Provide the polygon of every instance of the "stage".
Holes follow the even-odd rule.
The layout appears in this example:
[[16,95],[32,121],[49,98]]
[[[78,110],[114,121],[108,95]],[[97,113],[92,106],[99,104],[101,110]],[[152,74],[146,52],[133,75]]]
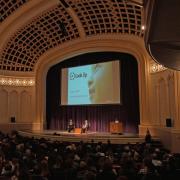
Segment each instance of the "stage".
[[[26,130],[20,131],[18,131],[19,134],[23,136],[29,137],[33,137],[38,139],[43,138],[48,139],[54,141],[60,141],[77,142],[82,141],[86,142],[90,142],[92,139],[96,143],[98,142],[107,143],[108,140],[110,140],[112,144],[125,144],[129,143],[133,144],[138,143],[143,143],[144,141],[144,137],[141,137],[137,134],[126,133],[120,134],[113,134],[105,132],[104,133],[94,132],[89,132],[81,134],[82,133],[77,133],[64,131],[54,130],[33,131]],[[160,139],[158,138],[152,138],[158,140]]]

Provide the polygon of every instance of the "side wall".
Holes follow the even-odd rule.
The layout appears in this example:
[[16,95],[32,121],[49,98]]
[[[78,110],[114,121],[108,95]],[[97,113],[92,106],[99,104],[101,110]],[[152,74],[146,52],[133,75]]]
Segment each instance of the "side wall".
[[[180,108],[180,98],[179,94],[180,82],[179,76],[180,78],[180,72],[167,69],[164,69],[161,71],[150,72],[150,100],[149,105],[150,103],[150,108],[149,115],[151,120],[148,126],[144,126],[142,125],[140,126],[140,130],[141,134],[145,134],[146,129],[149,128],[151,132],[152,135],[160,137],[160,138],[165,146],[167,148],[173,151],[174,152],[180,152],[180,118],[179,114]],[[171,127],[166,123],[167,119],[171,119]]]
[[[12,84],[13,82],[20,83],[20,80],[16,80],[14,81],[9,79],[5,77],[5,78],[1,79],[0,88],[0,129],[6,132],[8,132],[12,129],[18,130],[21,129],[32,129],[32,125],[35,118],[35,86],[30,84],[29,86],[22,85],[14,85]],[[21,83],[26,83],[26,80]],[[15,79],[15,77],[12,78]]]

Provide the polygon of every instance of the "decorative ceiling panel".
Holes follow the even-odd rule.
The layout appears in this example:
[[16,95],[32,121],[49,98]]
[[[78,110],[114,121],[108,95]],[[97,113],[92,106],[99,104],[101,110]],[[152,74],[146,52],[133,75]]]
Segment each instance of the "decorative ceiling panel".
[[53,48],[62,43],[79,37],[78,31],[72,19],[62,6],[58,6],[50,10],[38,17],[33,19],[31,23],[27,24],[24,28],[20,29],[13,37],[9,39],[8,43],[5,47],[0,60],[0,65],[1,69],[5,70],[18,71],[33,71],[35,64],[40,56],[46,51],[51,48]]
[[0,0],[0,22],[4,21],[5,19],[20,7],[29,0]]
[[[84,31],[86,36],[94,36],[102,34],[126,34],[141,37],[143,36],[142,23],[143,12],[142,11],[142,7],[135,3],[125,0],[65,0],[67,1],[61,0],[57,6],[48,10],[42,14],[37,17],[35,17],[23,27],[20,29],[7,40],[7,44],[5,44],[0,55],[0,70],[19,71],[29,72],[33,71],[38,60],[41,55],[50,49],[60,45],[78,38],[81,39],[79,32]],[[80,22],[83,29],[79,29],[78,23]],[[74,15],[71,17],[73,11]],[[79,22],[74,21],[78,19]],[[71,10],[71,13],[67,10]]]
[[105,33],[122,33],[133,34],[138,36],[142,36],[143,32],[141,28],[142,24],[142,7],[134,3],[126,1],[126,0],[93,0],[67,0],[67,1],[76,13],[80,20],[85,30],[87,36]]

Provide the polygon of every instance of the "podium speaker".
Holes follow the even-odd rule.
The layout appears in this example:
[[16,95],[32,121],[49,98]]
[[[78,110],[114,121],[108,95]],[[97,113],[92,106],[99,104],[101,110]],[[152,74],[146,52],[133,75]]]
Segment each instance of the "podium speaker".
[[15,123],[16,122],[16,118],[15,117],[11,117],[10,119],[11,123]]
[[167,118],[166,121],[166,127],[172,127],[172,122],[171,118]]

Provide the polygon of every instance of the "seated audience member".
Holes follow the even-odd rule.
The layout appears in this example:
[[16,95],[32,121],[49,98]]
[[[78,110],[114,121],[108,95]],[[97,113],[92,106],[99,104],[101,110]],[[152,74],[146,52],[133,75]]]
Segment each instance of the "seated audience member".
[[[23,180],[54,180],[58,179],[73,180],[179,180],[180,174],[180,153],[172,154],[167,150],[152,141],[152,144],[144,143],[128,144],[111,144],[109,140],[108,143],[96,142],[92,139],[91,142],[68,142],[51,141],[45,138],[37,139],[33,137],[24,137],[17,133],[5,134],[0,132],[0,180],[16,180],[14,179]],[[134,158],[135,152],[139,153],[139,159]]]
[[70,119],[68,125],[68,132],[70,132],[74,131],[74,129],[75,127],[73,122],[72,119]]
[[90,122],[89,124],[88,120],[85,120],[82,126],[82,128],[81,133],[85,133],[89,130],[90,126]]

